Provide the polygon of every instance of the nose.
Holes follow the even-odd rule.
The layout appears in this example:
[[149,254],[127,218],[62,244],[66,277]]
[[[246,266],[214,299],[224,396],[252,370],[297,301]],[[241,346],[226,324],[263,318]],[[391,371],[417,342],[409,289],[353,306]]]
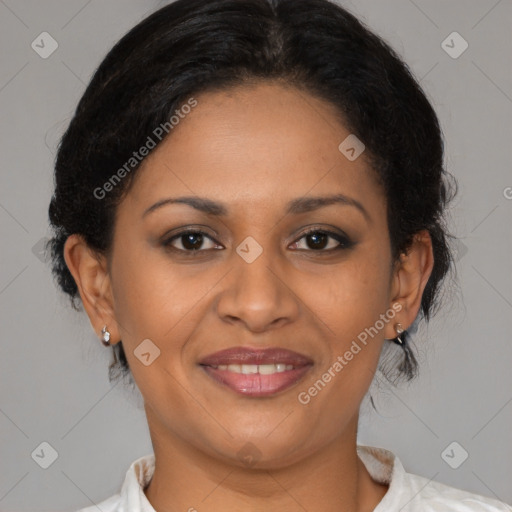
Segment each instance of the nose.
[[292,273],[287,271],[284,263],[279,263],[279,257],[264,250],[257,259],[249,263],[235,253],[233,259],[233,268],[217,301],[217,313],[223,321],[235,324],[240,322],[246,330],[254,332],[261,332],[284,325],[297,319],[301,309],[300,300],[293,292]]

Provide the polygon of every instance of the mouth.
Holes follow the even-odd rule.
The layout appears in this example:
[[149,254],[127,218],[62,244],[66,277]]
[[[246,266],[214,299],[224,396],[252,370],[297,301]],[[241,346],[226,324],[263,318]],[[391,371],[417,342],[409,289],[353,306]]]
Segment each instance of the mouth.
[[209,355],[199,363],[207,375],[215,382],[229,388],[239,394],[254,397],[270,396],[289,388],[301,380],[313,365],[313,361],[308,357],[293,351],[279,348],[263,349],[255,349],[244,347],[236,347]]

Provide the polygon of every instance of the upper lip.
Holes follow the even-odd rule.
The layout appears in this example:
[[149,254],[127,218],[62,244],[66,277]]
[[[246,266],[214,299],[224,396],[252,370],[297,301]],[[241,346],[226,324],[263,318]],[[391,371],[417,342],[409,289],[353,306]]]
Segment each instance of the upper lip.
[[303,366],[314,363],[309,357],[287,349],[281,348],[272,348],[260,349],[240,346],[227,349],[210,354],[201,360],[199,364],[207,366],[212,366],[236,364],[252,364],[256,365],[271,364],[283,364],[292,365],[296,367]]

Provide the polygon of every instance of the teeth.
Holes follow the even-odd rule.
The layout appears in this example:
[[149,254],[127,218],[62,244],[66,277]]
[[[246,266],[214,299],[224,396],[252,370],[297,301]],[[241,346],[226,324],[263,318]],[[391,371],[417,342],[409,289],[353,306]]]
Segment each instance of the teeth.
[[258,373],[264,375],[268,375],[272,374],[291,370],[294,368],[293,365],[288,365],[280,363],[276,364],[268,364],[256,365],[252,364],[248,365],[245,364],[241,365],[236,364],[224,365],[212,366],[220,370],[225,370],[236,373],[247,374],[253,374]]

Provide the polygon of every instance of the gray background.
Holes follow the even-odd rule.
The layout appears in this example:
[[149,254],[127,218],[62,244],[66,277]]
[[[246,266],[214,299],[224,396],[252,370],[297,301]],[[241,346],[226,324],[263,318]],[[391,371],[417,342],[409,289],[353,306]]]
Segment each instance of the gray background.
[[[49,267],[38,249],[48,231],[47,210],[52,188],[52,167],[56,145],[92,73],[115,40],[162,3],[146,0],[0,0],[0,33],[2,64],[0,75],[1,143],[0,203],[1,253],[0,283],[1,375],[0,511],[54,511],[75,510],[101,500],[118,491],[130,462],[152,450],[139,394],[108,383],[107,370],[110,354],[95,336],[84,313],[74,312],[52,282]],[[451,229],[461,239],[457,245],[460,292],[448,292],[444,310],[416,338],[421,367],[420,378],[409,386],[389,387],[378,373],[371,389],[380,413],[372,412],[366,399],[363,403],[359,443],[390,448],[399,456],[408,471],[512,504],[512,347],[509,321],[512,315],[512,180],[511,165],[512,101],[512,0],[363,0],[341,2],[396,48],[420,80],[439,115],[446,140],[446,166],[459,180],[460,192],[451,211]],[[467,50],[456,59],[448,55],[440,44],[455,30],[470,44]],[[45,30],[59,43],[56,51],[44,60],[31,47],[31,43]],[[48,469],[42,469],[30,455],[45,441],[57,451],[58,457]],[[470,457],[455,470],[446,463],[441,454],[454,441],[459,444],[450,455],[456,460],[466,450]]]

